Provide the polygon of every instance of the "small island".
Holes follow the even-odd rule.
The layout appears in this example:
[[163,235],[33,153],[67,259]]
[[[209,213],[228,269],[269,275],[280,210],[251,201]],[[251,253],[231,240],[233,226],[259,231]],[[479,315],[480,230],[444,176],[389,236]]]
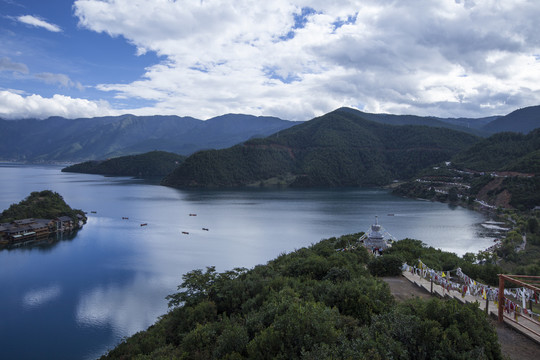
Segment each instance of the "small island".
[[85,214],[82,210],[73,209],[65,203],[61,195],[50,190],[46,190],[38,192],[33,192],[24,200],[17,204],[12,204],[8,209],[3,211],[0,215],[0,247],[31,243],[37,241],[46,239],[52,235],[57,233],[70,232],[80,228],[86,222],[87,218]]

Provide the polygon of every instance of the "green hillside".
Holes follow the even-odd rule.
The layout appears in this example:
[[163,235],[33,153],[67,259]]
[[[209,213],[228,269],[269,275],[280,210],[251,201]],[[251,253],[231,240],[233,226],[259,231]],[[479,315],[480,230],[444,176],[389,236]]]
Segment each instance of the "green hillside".
[[399,273],[402,260],[399,254],[408,255],[410,250],[431,260],[442,259],[453,266],[461,261],[453,254],[443,253],[432,248],[419,248],[419,241],[406,241],[394,255],[383,256],[374,261],[363,246],[343,251],[346,246],[357,241],[360,233],[322,241],[310,247],[284,254],[264,265],[257,266],[251,270],[238,268],[218,274],[213,266],[204,270],[194,270],[184,275],[178,293],[168,296],[170,311],[147,330],[140,332],[125,340],[102,358],[112,359],[412,359],[502,359],[496,333],[483,312],[474,304],[461,305],[455,300],[444,301],[437,299],[425,301],[418,299],[396,304],[389,290],[388,284],[370,275],[368,268],[378,271],[383,262]]
[[10,222],[16,220],[31,218],[54,219],[63,216],[70,216],[77,224],[78,221],[77,215],[81,215],[86,220],[86,216],[82,210],[73,209],[66,203],[61,195],[50,190],[44,190],[39,192],[33,192],[25,199],[17,204],[13,204],[7,209],[0,213],[0,223]]
[[526,135],[512,132],[499,133],[492,136],[477,143],[468,149],[456,154],[452,160],[455,165],[460,167],[472,169],[479,171],[513,171],[540,174],[540,129],[537,129]]
[[62,169],[63,172],[70,172],[96,174],[120,176],[153,177],[162,177],[171,172],[185,159],[185,156],[161,151],[154,151],[143,154],[119,157],[101,161],[89,161],[73,165]]
[[441,201],[458,202],[462,198],[462,203],[471,206],[475,204],[474,200],[480,200],[495,207],[516,209],[522,211],[529,211],[540,204],[540,129],[536,129],[526,135],[519,133],[509,132],[496,134],[475,144],[469,148],[455,155],[450,164],[426,168],[416,174],[415,178],[422,181],[411,181],[401,185],[393,191],[400,196],[418,197]]
[[303,187],[324,186],[338,187],[380,185],[388,184],[395,179],[402,179],[411,177],[420,169],[432,164],[449,159],[453,155],[480,140],[476,136],[448,129],[423,126],[395,126],[368,121],[356,113],[341,109],[282,131],[263,139],[254,139],[227,149],[196,152],[162,181],[164,185],[176,187],[224,187],[273,184]]

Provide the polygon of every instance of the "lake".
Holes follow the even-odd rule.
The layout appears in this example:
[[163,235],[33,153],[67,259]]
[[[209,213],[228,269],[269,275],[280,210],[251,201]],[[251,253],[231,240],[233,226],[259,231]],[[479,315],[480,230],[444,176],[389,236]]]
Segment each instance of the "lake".
[[179,190],[160,186],[152,182],[122,177],[62,173],[59,166],[31,166],[0,163],[0,210],[29,196],[30,192],[48,189],[61,193],[68,205],[88,212],[88,222],[75,236],[66,236],[56,243],[0,251],[0,359],[93,359],[105,353],[123,338],[146,328],[168,310],[165,296],[174,292],[184,273],[214,265],[220,271],[238,267],[251,267],[264,263],[282,253],[310,245],[324,238],[367,230],[377,214],[383,227],[398,239],[409,237],[419,239],[432,246],[460,254],[477,251],[491,246],[496,233],[480,225],[488,219],[482,214],[444,204],[397,197],[382,189],[320,189]]

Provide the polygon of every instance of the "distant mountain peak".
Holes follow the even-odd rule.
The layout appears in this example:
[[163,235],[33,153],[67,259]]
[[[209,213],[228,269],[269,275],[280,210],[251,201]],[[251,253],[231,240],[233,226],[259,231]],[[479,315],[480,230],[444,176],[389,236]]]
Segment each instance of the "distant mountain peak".
[[540,127],[540,105],[535,106],[531,106],[515,110],[509,114],[498,118],[485,125],[483,129],[492,133],[502,132],[507,131],[524,133],[528,133],[533,130]]

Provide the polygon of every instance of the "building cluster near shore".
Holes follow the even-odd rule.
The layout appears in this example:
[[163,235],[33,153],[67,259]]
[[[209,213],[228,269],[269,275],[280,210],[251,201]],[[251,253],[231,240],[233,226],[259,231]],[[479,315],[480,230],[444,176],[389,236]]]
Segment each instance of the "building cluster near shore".
[[0,245],[10,245],[32,241],[44,239],[55,233],[74,230],[79,227],[83,223],[84,219],[83,215],[77,214],[78,221],[76,223],[70,216],[63,216],[53,219],[38,219],[32,218],[17,220],[7,223],[0,223]]

